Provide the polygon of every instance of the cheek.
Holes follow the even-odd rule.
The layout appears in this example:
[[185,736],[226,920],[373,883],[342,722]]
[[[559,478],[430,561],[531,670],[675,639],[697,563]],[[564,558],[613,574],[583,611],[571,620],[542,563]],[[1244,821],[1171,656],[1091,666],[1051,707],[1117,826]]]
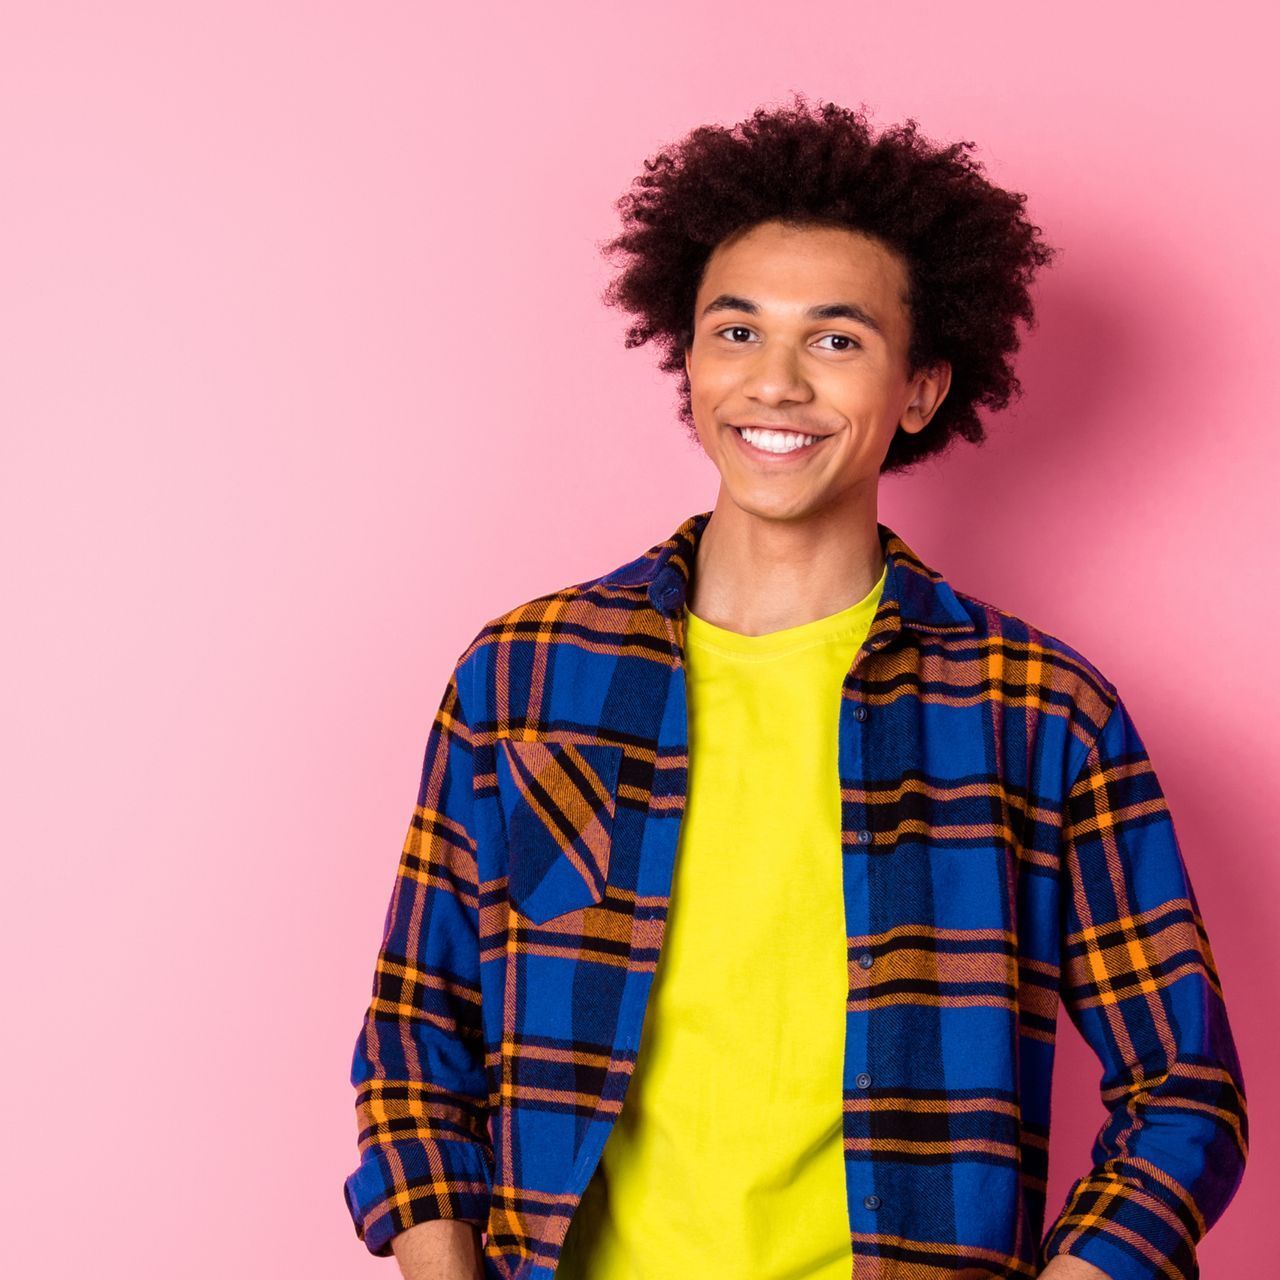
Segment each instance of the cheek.
[[858,366],[851,365],[844,367],[833,367],[814,377],[815,388],[832,403],[845,405],[852,411],[862,413],[873,411],[882,397],[883,389],[874,370],[865,364]]
[[732,381],[724,376],[723,372],[716,369],[713,364],[704,363],[700,365],[695,364],[690,375],[691,399],[694,404],[709,409],[723,401],[732,390]]

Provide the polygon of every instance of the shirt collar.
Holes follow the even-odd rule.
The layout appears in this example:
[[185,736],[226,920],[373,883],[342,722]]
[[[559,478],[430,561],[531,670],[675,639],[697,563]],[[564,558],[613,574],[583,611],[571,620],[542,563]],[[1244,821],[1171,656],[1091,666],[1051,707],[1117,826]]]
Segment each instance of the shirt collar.
[[[887,636],[900,625],[924,632],[974,631],[974,621],[942,574],[925,563],[889,526],[876,523],[887,568],[885,583],[870,629],[870,637]],[[684,607],[699,538],[712,513],[706,510],[687,517],[670,536],[602,578],[602,583],[620,586],[645,586],[651,604],[668,618],[678,615]]]

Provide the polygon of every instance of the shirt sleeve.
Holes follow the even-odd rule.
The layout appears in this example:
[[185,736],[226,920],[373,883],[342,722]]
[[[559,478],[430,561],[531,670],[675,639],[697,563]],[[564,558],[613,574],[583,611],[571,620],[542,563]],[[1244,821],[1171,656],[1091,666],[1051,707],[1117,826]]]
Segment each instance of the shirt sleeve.
[[1066,797],[1059,873],[1062,917],[1060,992],[1069,1017],[1103,1065],[1100,1091],[1107,1114],[1092,1147],[1093,1168],[1076,1182],[1041,1244],[1041,1268],[1057,1253],[1078,1256],[1117,1280],[1197,1280],[1196,1246],[1229,1204],[1241,1180],[1248,1147],[1247,1110],[1243,1078],[1215,962],[1169,810],[1148,753],[1126,708],[1118,697]]
[[451,1217],[486,1226],[492,1189],[493,1157],[488,1121],[480,983],[477,855],[473,819],[473,757],[471,735],[462,715],[456,668],[446,687],[428,737],[418,797],[395,876],[373,978],[372,997],[358,1035],[351,1068],[360,1155],[358,1167],[344,1180],[345,1199],[358,1236],[375,1256],[390,1256],[392,1236],[420,1222]]

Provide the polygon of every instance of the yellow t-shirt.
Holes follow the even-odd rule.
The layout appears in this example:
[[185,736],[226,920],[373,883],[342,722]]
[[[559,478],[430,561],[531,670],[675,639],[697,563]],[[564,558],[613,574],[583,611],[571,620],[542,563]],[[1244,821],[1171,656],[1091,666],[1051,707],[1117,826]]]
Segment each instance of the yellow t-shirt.
[[885,580],[883,573],[870,594],[844,611],[759,637],[732,632],[686,612],[690,778],[665,935],[634,1072],[622,1109],[569,1229],[556,1277],[576,1280],[760,1280],[802,1276],[810,1280],[848,1280],[852,1266],[842,1135],[843,1047],[848,986],[837,749],[841,685],[870,626]]

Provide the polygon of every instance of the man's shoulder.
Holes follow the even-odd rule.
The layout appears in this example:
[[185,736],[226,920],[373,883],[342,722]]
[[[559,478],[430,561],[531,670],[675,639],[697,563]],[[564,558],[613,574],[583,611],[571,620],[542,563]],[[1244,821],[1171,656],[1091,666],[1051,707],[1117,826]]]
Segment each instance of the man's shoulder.
[[543,644],[595,642],[608,635],[620,636],[637,625],[634,615],[648,605],[645,582],[638,578],[627,578],[621,570],[615,569],[591,578],[573,582],[519,601],[482,623],[459,658],[458,665],[463,666],[497,642],[517,640]]
[[1024,690],[1026,698],[1041,696],[1067,700],[1072,704],[1089,708],[1092,718],[1105,717],[1119,697],[1115,683],[1077,645],[1015,612],[953,587],[954,596],[974,626],[975,658],[999,675],[1000,686],[1006,693]]
[[687,515],[674,530],[631,557],[596,574],[519,601],[488,620],[476,632],[459,659],[459,664],[474,663],[479,656],[504,649],[502,641],[523,640],[525,657],[539,658],[543,649],[560,646],[588,649],[605,657],[617,656],[624,650],[650,652],[665,665],[670,659],[670,622],[652,603],[649,593],[657,577],[665,571],[670,576],[672,562],[684,565],[691,555],[698,531],[710,519],[710,510]]

